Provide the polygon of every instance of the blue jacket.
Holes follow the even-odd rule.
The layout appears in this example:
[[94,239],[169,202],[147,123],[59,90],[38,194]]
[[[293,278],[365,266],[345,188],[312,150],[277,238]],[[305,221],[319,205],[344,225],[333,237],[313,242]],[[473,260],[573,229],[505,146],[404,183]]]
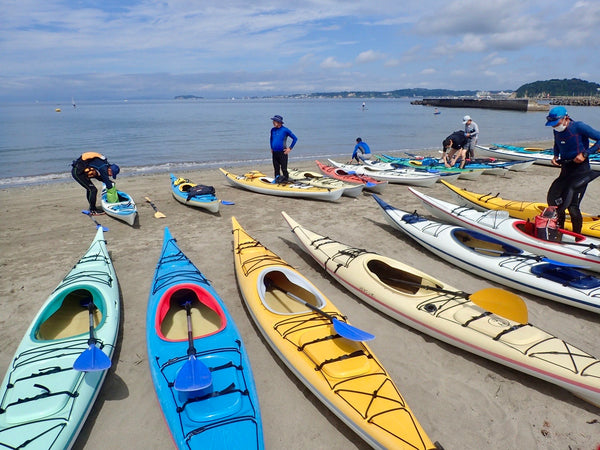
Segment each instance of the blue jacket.
[[287,146],[287,139],[289,136],[292,140],[288,148],[292,149],[297,142],[297,138],[287,127],[281,126],[283,127],[272,127],[270,134],[270,142],[271,150],[275,152],[279,151],[283,151]]
[[[600,132],[595,130],[585,123],[578,121],[571,121],[565,130],[561,132],[554,131],[554,155],[557,159],[568,160],[574,159],[579,152],[586,156],[599,150],[600,148]],[[596,140],[596,142],[591,148],[589,145],[589,138]]]
[[366,143],[361,141],[355,145],[354,150],[352,155],[352,159],[356,159],[359,152],[362,154],[369,154],[371,153],[370,148]]

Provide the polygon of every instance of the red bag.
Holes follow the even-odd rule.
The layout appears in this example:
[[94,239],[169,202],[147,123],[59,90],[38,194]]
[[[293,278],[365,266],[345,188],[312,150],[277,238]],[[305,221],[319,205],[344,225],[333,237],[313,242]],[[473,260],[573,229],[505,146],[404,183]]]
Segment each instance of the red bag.
[[558,224],[557,206],[549,206],[544,209],[543,213],[535,217],[535,236],[538,238],[550,241],[560,241],[560,236]]

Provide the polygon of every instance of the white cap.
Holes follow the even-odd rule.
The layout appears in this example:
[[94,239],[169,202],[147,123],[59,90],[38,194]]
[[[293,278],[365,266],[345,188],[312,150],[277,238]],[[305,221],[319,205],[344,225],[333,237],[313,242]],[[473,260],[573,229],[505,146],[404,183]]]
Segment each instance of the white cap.
[[472,119],[471,118],[469,115],[467,115],[463,117],[463,124],[467,124],[465,123],[467,122]]

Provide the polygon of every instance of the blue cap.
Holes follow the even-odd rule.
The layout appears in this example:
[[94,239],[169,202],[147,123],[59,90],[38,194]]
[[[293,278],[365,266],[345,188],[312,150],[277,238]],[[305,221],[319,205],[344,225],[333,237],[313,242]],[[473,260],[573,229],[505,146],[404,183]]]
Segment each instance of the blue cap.
[[116,179],[117,176],[120,171],[120,170],[119,166],[115,164],[111,164],[110,166],[111,172],[112,170],[112,175],[113,179]]
[[545,125],[553,127],[557,125],[559,121],[567,115],[567,109],[563,106],[555,106],[550,110],[548,115],[546,118],[547,121]]
[[280,115],[275,115],[270,119],[273,121],[278,122],[282,124],[284,123],[283,121],[283,117]]

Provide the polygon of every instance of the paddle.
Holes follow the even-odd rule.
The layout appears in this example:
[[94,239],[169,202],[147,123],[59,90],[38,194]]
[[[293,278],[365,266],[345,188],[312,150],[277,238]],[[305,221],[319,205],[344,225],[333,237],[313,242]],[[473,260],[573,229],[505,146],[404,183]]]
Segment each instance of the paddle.
[[299,302],[330,320],[332,323],[336,332],[343,337],[355,341],[366,341],[374,339],[375,336],[367,332],[353,326],[345,322],[343,322],[334,317],[312,304],[276,285],[270,280],[265,279],[265,283],[267,287],[272,286],[283,292],[291,298]]
[[388,277],[384,279],[391,281],[451,295],[457,295],[467,299],[490,312],[511,320],[524,324],[528,323],[528,314],[526,305],[522,298],[517,295],[503,289],[497,288],[486,288],[471,294],[461,291],[456,291],[440,288],[436,286],[431,286],[405,280]]
[[[101,349],[96,346],[97,340],[94,335],[94,320],[93,313],[96,308],[92,298],[88,297],[82,301],[82,306],[87,307],[89,314],[89,332],[90,336],[88,340],[88,348],[81,353],[75,361],[72,368],[75,370],[87,372],[105,370],[111,367],[111,360]],[[87,304],[83,303],[87,301]]]
[[87,216],[91,218],[92,221],[96,224],[96,228],[103,228],[101,229],[105,232],[110,230],[108,229],[110,228],[103,226],[94,219],[90,211],[88,210],[82,210],[82,213],[87,215]]
[[470,247],[474,249],[473,250],[498,254],[500,256],[508,256],[521,258],[526,259],[531,259],[535,260],[539,262],[544,262],[559,266],[581,268],[586,267],[584,266],[576,265],[555,260],[548,258],[544,256],[512,253],[501,250],[492,249],[475,247]]
[[189,346],[187,351],[188,359],[178,371],[174,384],[175,389],[179,391],[194,391],[204,389],[208,387],[212,384],[212,377],[209,368],[202,362],[195,357],[196,350],[193,344],[193,336],[191,314],[191,301],[187,300],[182,306],[185,307],[186,311],[188,334],[188,338]]
[[235,205],[235,202],[231,201],[221,200],[221,203],[224,205]]
[[154,215],[155,218],[165,218],[166,216],[166,215],[159,211],[155,205],[151,200],[149,197],[145,197],[145,199],[151,206],[155,212]]

